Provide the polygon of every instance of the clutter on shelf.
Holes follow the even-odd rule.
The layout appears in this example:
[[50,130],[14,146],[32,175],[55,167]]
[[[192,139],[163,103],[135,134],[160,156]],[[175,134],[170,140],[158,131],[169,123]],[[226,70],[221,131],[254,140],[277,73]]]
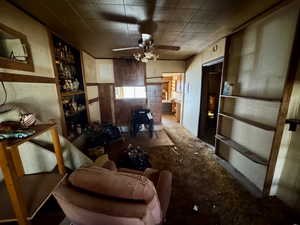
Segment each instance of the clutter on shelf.
[[18,118],[19,116],[19,121],[12,121],[6,120],[1,122],[0,125],[0,140],[9,139],[19,139],[26,138],[35,134],[35,130],[29,129],[32,126],[36,123],[36,119],[33,113],[26,113],[20,112]]
[[73,46],[65,41],[56,36],[57,35],[52,34],[53,48],[53,59],[55,63],[56,68],[55,73],[57,80],[57,84],[60,98],[59,103],[62,109],[62,120],[61,122],[63,135],[71,141],[73,141],[82,135],[83,131],[87,126],[89,122],[88,119],[88,107],[86,95],[85,91],[84,76],[82,69],[81,62],[81,52]]
[[19,139],[26,138],[35,134],[35,130],[28,129],[22,126],[23,125],[19,122],[11,121],[0,122],[0,140],[9,139]]

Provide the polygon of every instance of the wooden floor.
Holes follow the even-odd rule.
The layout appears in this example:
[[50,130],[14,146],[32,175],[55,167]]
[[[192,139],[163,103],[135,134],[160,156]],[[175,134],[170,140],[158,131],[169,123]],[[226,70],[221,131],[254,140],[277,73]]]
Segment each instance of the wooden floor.
[[[53,196],[51,196],[45,204],[40,210],[35,217],[31,222],[32,225],[57,225],[61,223],[64,220],[65,216],[63,212],[60,208]],[[18,225],[18,223],[16,222],[12,222],[8,223],[0,223],[2,225]],[[62,225],[69,225],[69,223],[66,223]]]
[[[57,184],[63,177],[63,175],[52,173],[39,173],[41,174],[28,175],[20,177],[20,184],[24,199],[28,212],[28,217],[31,220],[38,211],[41,205],[46,202],[50,195],[52,190],[54,189]],[[13,208],[12,209],[11,201],[4,182],[1,182],[0,187],[0,196],[1,196],[0,200],[1,204],[5,205],[5,207],[1,208],[0,217],[3,222],[11,222],[16,220]]]

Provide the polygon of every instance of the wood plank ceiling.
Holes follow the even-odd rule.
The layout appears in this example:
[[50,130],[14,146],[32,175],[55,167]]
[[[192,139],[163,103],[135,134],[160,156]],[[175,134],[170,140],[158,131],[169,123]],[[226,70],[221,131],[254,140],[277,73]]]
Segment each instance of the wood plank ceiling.
[[[63,37],[75,44],[97,58],[114,58],[122,56],[126,56],[126,53],[113,53],[110,49],[121,47],[136,46],[139,36],[138,25],[106,21],[101,15],[102,12],[119,14],[123,16],[133,16],[141,20],[145,19],[146,15],[146,5],[150,0],[38,0],[8,0],[12,3],[37,18]],[[153,20],[158,23],[158,28],[154,35],[155,44],[172,45],[177,45],[181,47],[181,50],[177,52],[165,51],[159,51],[160,58],[165,59],[185,59],[197,53],[207,45],[215,33],[227,24],[229,18],[236,13],[243,1],[233,0],[157,0]]]

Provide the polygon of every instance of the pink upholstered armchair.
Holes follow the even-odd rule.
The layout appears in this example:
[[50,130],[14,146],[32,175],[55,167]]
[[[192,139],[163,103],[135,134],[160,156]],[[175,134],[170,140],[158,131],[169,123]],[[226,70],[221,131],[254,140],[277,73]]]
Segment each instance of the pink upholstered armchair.
[[172,174],[168,171],[160,171],[148,168],[143,172],[127,169],[117,169],[115,165],[112,161],[108,161],[103,168],[94,166],[87,168],[80,168],[75,171],[55,189],[54,195],[69,220],[75,225],[156,225],[161,224],[165,221],[171,193]]

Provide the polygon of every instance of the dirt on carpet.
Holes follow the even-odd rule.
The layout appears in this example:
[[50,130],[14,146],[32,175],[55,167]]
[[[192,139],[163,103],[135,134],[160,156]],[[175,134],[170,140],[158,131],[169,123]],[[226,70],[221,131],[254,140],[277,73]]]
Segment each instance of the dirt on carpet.
[[122,135],[128,144],[129,142],[135,146],[145,147],[152,146],[172,145],[173,145],[173,143],[167,134],[164,130],[153,131],[153,137],[151,138],[149,138],[149,132],[138,132],[137,136],[136,137],[132,137],[128,134],[130,133],[123,133]]
[[216,161],[213,151],[206,145],[198,139],[193,137],[183,127],[179,127],[167,128],[165,129],[176,146],[156,146],[148,149],[152,166],[154,168],[170,170],[173,174],[172,194],[167,216],[167,225],[251,225],[290,225],[299,224],[296,220],[298,219],[293,212],[275,197],[259,199],[254,197],[242,186]]

